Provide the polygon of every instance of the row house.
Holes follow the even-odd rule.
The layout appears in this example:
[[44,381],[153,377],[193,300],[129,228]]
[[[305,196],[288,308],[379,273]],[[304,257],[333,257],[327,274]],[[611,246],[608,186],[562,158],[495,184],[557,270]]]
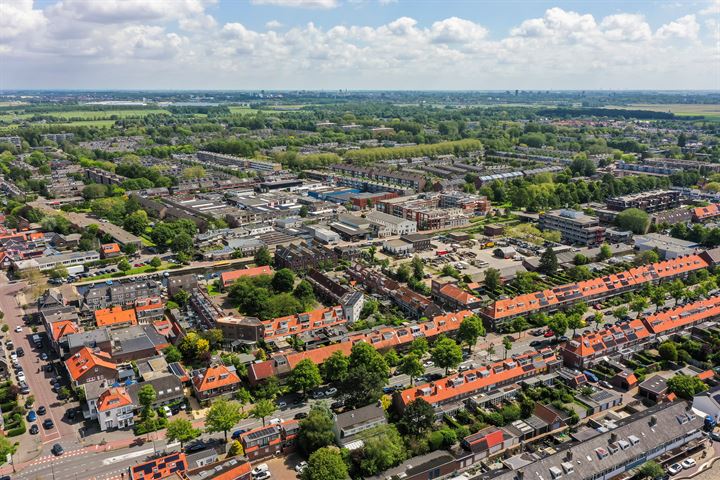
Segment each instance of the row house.
[[270,456],[285,454],[292,451],[299,429],[299,422],[292,420],[288,420],[280,423],[256,428],[242,434],[239,439],[246,456],[252,461]]
[[137,321],[140,325],[149,325],[164,318],[165,305],[160,297],[154,297],[152,298],[140,299],[136,300],[134,310],[136,315]]
[[275,252],[275,267],[278,269],[287,268],[296,272],[303,272],[326,265],[330,265],[334,266],[338,260],[337,253],[332,249],[322,246],[309,246],[305,244],[290,244],[290,245],[278,247]]
[[684,278],[691,272],[709,267],[713,262],[712,258],[705,253],[686,255],[647,265],[635,267],[620,273],[564,285],[532,293],[519,295],[511,298],[498,299],[480,312],[491,328],[497,329],[503,324],[518,316],[524,316],[542,312],[552,312],[580,302],[593,304],[614,296],[635,290],[649,283],[656,284],[678,278]]
[[515,355],[511,358],[486,366],[446,377],[438,381],[419,385],[396,393],[394,397],[394,402],[399,411],[403,411],[407,405],[420,397],[440,412],[444,405],[460,402],[479,393],[491,391],[503,386],[518,382],[524,379],[543,374],[560,366],[560,361],[552,350],[545,349],[540,351],[519,355]]
[[431,284],[431,296],[438,304],[446,307],[451,310],[472,310],[480,307],[482,302],[480,298],[467,292],[455,284],[449,283],[441,283],[433,280]]
[[115,283],[111,285],[104,283],[88,288],[84,296],[84,303],[91,309],[105,308],[116,305],[133,305],[137,300],[161,296],[161,284],[154,280],[144,280],[133,280]]
[[240,388],[241,381],[234,368],[219,363],[210,366],[204,369],[194,370],[191,375],[191,381],[196,398],[201,402],[205,402],[220,397],[229,397]]
[[409,187],[417,191],[421,191],[425,188],[426,180],[424,176],[400,171],[392,171],[384,169],[377,169],[366,167],[362,167],[345,164],[336,164],[331,167],[332,170],[354,177],[367,178],[373,180]]
[[113,383],[117,377],[117,367],[108,354],[104,352],[100,351],[95,352],[89,348],[84,347],[69,357],[65,362],[65,366],[69,374],[71,380],[74,386],[79,386],[91,382],[103,379]]
[[95,319],[97,327],[120,328],[138,324],[134,308],[125,310],[120,306],[114,306],[106,309],[99,309],[94,312]]
[[241,269],[221,273],[220,277],[220,281],[223,288],[227,288],[231,286],[239,279],[242,278],[254,277],[262,275],[273,275],[273,269],[269,266],[259,266],[257,267]]
[[330,328],[346,324],[347,320],[344,315],[343,309],[340,305],[335,307],[325,308],[283,317],[279,317],[271,320],[263,321],[263,337],[265,341],[284,338],[296,335],[311,333],[316,330]]

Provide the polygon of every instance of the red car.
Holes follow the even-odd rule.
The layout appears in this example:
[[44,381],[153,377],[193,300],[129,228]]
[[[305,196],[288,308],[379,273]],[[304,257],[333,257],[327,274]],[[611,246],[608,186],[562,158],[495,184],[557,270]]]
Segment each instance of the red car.
[[549,338],[549,337],[553,337],[555,335],[553,331],[552,330],[548,330],[544,333],[544,337]]

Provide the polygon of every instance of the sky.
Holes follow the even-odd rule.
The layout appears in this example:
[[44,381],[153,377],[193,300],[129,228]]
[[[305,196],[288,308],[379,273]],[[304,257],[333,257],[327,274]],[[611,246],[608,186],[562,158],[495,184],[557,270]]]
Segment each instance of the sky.
[[720,90],[720,0],[675,1],[637,0],[580,0],[547,2],[536,0],[0,0],[0,89],[116,89],[335,90],[512,90],[516,89],[575,90],[605,89]]

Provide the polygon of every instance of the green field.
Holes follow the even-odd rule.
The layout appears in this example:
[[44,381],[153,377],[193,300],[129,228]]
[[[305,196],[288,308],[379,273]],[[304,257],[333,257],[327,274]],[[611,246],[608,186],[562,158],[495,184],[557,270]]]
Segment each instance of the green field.
[[255,113],[259,111],[259,110],[248,107],[240,106],[230,106],[228,107],[229,109],[231,114],[244,114]]
[[12,121],[15,119],[20,119],[22,120],[31,118],[35,115],[39,115],[65,119],[74,118],[79,118],[91,120],[100,119],[109,119],[114,116],[120,118],[144,116],[152,114],[170,114],[169,110],[154,108],[130,110],[100,110],[96,111],[90,110],[74,110],[61,112],[31,113],[4,113],[0,114],[0,121]]
[[702,116],[709,120],[720,120],[720,104],[630,104],[622,106],[611,106],[607,108],[620,109],[624,109],[643,110],[659,112],[669,112],[679,116]]

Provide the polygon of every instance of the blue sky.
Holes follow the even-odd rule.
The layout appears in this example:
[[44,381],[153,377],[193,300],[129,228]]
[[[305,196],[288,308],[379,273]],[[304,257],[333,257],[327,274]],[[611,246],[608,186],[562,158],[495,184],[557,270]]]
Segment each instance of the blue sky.
[[13,0],[0,3],[0,61],[5,67],[0,74],[0,88],[101,88],[316,89],[339,88],[362,89],[716,89],[720,88],[720,0],[675,1],[615,1],[354,0]]

